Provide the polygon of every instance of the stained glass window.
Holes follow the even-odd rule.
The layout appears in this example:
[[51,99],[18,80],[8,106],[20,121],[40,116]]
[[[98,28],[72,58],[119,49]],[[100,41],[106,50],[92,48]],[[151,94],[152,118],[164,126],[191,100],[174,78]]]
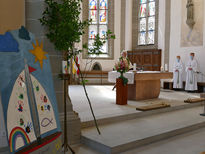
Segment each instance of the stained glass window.
[[92,20],[92,24],[97,24],[97,11],[95,10],[90,10],[90,11],[89,15],[91,20]]
[[146,4],[141,4],[140,7],[140,17],[145,17],[146,15]]
[[106,24],[107,22],[107,10],[102,10],[98,11],[100,12],[99,16],[99,20],[100,24]]
[[146,18],[141,18],[140,21],[140,33],[142,31],[146,31]]
[[[89,27],[89,39],[88,43],[89,47],[92,47],[93,41],[94,37],[95,39],[96,34],[99,34],[100,38],[103,39],[105,38],[106,33],[108,29],[108,0],[89,0],[89,19],[92,19],[92,22],[90,26]],[[109,53],[108,52],[108,43],[106,42],[102,48],[101,52],[102,51],[105,54]]]
[[89,37],[90,39],[94,39],[97,33],[97,26],[95,25],[91,25],[89,29]]
[[155,43],[155,17],[156,11],[155,7],[156,3],[155,0],[140,0],[139,5],[139,14],[138,19],[139,17],[138,24],[139,28],[138,33],[138,45],[151,45]]
[[148,31],[148,35],[147,44],[154,44],[154,31]]
[[151,16],[155,15],[155,2],[150,2],[149,5],[149,16]]
[[149,17],[148,20],[148,30],[155,30],[155,17]]
[[91,9],[96,10],[97,8],[97,0],[89,0],[89,9]]
[[142,3],[146,3],[148,1],[146,0],[140,0],[141,5]]
[[139,36],[139,42],[137,42],[141,45],[145,45],[146,43],[146,32],[140,32],[138,38]]
[[101,38],[105,38],[105,37],[107,30],[107,26],[105,25],[100,25],[99,30],[100,39]]
[[100,9],[108,9],[107,2],[107,0],[100,0]]

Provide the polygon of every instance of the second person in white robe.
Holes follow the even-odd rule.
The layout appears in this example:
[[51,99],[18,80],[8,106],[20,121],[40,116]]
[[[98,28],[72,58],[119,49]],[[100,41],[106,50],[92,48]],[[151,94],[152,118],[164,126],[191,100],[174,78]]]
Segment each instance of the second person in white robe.
[[183,71],[183,64],[179,55],[178,57],[177,55],[176,60],[174,64],[173,71],[173,88],[176,89],[182,89],[183,87],[182,75]]
[[198,67],[197,62],[194,57],[195,56],[194,53],[191,53],[190,55],[190,59],[187,64],[186,67],[186,83],[185,90],[188,91],[196,91],[198,89],[197,86],[197,77]]

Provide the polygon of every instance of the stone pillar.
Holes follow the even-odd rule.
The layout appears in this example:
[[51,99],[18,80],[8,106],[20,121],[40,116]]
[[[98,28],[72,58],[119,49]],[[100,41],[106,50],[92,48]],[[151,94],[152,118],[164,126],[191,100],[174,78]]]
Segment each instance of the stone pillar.
[[126,0],[121,0],[121,34],[120,32],[121,46],[120,51],[125,50],[125,33],[126,27],[125,29],[126,24],[125,19],[126,21],[126,13],[125,15],[126,9]]
[[164,64],[168,64],[169,66],[169,58],[170,42],[170,24],[171,26],[170,22],[171,23],[170,19],[171,21],[171,0],[166,0],[165,3],[165,38],[164,36],[165,40],[164,42],[165,44],[165,48],[164,52],[165,50],[164,57]]
[[[64,125],[63,94],[63,81],[58,78],[58,74],[61,73],[61,63],[63,59],[62,53],[60,51],[56,51],[53,44],[47,39],[45,35],[46,29],[40,24],[39,17],[40,19],[45,8],[45,5],[44,0],[27,0],[25,1],[26,5],[25,4],[26,15],[25,20],[28,31],[32,32],[39,41],[43,41],[44,47],[44,51],[48,52],[49,54],[52,72],[53,81],[58,105],[59,115],[62,130],[63,132]],[[80,142],[81,130],[80,126],[81,126],[79,117],[78,116],[73,110],[72,104],[69,100],[67,103],[67,124],[68,140],[69,144],[75,144]]]

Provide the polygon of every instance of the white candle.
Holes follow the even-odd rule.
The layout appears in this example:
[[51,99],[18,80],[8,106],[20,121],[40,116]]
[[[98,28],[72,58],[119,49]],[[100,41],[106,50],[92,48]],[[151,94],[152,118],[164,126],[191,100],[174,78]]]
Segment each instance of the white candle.
[[165,71],[168,71],[168,66],[169,65],[165,64]]
[[162,73],[164,70],[163,66],[162,65],[160,69]]
[[136,71],[136,63],[134,63],[133,66],[133,71]]
[[67,61],[62,61],[62,73],[64,74],[68,74],[68,65]]

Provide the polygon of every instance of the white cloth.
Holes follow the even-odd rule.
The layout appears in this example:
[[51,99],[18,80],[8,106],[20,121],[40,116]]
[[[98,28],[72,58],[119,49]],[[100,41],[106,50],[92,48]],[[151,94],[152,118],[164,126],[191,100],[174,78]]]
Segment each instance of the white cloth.
[[[120,77],[120,73],[116,71],[111,71],[109,72],[108,73],[108,81],[112,83],[116,83],[116,79]],[[127,72],[123,74],[125,78],[126,77],[128,80],[128,84],[134,84],[134,77],[135,73],[130,71],[128,72]]]
[[[197,86],[197,75],[198,69],[197,62],[194,58],[193,60],[191,60],[187,63],[186,68],[186,74],[187,72],[186,77],[186,83],[185,90],[190,91],[194,91],[198,89]],[[189,70],[189,68],[192,68],[192,70]]]
[[179,89],[183,88],[182,74],[183,72],[183,64],[181,60],[178,62],[177,60],[174,64],[173,71],[173,88],[179,88]]

